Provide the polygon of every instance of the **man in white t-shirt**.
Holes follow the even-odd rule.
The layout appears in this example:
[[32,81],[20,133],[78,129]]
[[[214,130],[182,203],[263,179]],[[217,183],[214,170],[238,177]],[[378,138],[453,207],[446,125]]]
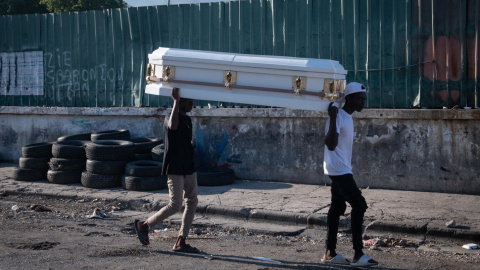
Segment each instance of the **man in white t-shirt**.
[[[364,214],[368,207],[365,200],[357,186],[353,177],[351,163],[353,139],[354,135],[353,113],[363,111],[366,95],[366,88],[361,83],[353,82],[347,85],[344,92],[345,96],[345,104],[340,110],[331,103],[328,110],[329,116],[325,129],[326,130],[324,156],[324,173],[330,177],[331,181],[331,186],[332,202],[328,213],[327,222],[327,229],[326,252],[321,262],[333,264],[341,264],[355,266],[368,266],[377,265],[378,263],[363,252],[362,230]],[[344,214],[346,209],[346,201],[352,206],[351,219],[351,225],[353,248],[355,252],[352,263],[340,254],[336,253],[337,236],[340,216]]]

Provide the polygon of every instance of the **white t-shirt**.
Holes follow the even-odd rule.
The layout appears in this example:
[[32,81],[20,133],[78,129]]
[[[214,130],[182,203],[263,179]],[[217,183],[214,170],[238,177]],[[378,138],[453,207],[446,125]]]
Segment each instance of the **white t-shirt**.
[[[353,119],[351,115],[346,112],[342,109],[339,109],[336,120],[336,131],[339,135],[338,140],[338,144],[335,150],[333,151],[328,150],[327,146],[325,144],[324,151],[324,160],[323,164],[324,170],[325,175],[337,175],[352,174],[351,167],[352,148],[353,142],[354,130]],[[330,122],[330,118],[328,118],[326,122],[325,131],[327,135]]]

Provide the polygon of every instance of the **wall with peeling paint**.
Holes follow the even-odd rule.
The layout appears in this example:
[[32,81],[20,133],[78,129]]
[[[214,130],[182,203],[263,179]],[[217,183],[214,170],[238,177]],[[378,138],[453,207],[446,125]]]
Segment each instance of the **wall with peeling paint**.
[[[476,194],[480,193],[480,110],[395,110],[368,109],[354,115],[355,123],[354,151],[352,160],[354,176],[360,187]],[[194,138],[201,167],[223,166],[233,168],[238,177],[252,180],[315,184],[329,184],[329,180],[323,173],[323,150],[324,124],[327,116],[325,112],[306,111],[283,109],[270,109],[226,108],[204,109],[196,108],[190,113],[194,126]],[[157,108],[59,108],[37,107],[0,107],[0,160],[18,162],[23,145],[45,141],[53,141],[62,135],[116,129],[129,129],[133,137],[162,137],[163,116],[169,113],[169,109],[160,110],[157,116]]]

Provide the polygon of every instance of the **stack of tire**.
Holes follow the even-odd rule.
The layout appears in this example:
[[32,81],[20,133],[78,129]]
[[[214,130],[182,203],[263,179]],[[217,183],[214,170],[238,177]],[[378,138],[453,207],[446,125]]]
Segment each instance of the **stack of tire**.
[[91,142],[85,145],[86,157],[87,157],[86,166],[86,170],[82,172],[81,179],[82,185],[89,188],[112,188],[122,186],[122,176],[125,170],[126,163],[133,160],[135,153],[135,145],[130,140],[130,132],[124,129],[122,130],[110,130],[91,134]]
[[[81,134],[70,137],[68,136],[61,137],[52,145],[52,154],[53,156],[50,160],[49,165],[49,169],[47,174],[47,178],[49,182],[57,184],[65,184],[80,183],[82,172],[85,168],[86,154],[84,146],[91,141],[87,140],[72,140]],[[84,139],[87,137],[83,137],[80,139]]]
[[163,164],[164,154],[164,145],[163,143],[156,146],[151,149],[151,156],[154,161],[162,162]]
[[139,137],[137,138],[133,138],[130,140],[134,143],[135,147],[135,153],[134,160],[151,160],[153,159],[152,154],[152,149],[157,146],[163,143],[163,139],[157,138]]
[[50,157],[52,156],[52,142],[44,142],[42,143],[38,143],[26,145],[22,147],[22,156],[19,160],[19,167],[14,168],[13,175],[13,179],[19,181],[36,181],[43,180],[47,179],[47,172],[48,170]]
[[235,181],[236,177],[233,169],[220,167],[213,167],[215,168],[203,169],[197,169],[197,184],[200,186],[219,186],[231,184]]
[[133,161],[126,164],[125,169],[125,173],[122,178],[122,187],[127,190],[138,191],[149,191],[162,189],[166,188],[167,184],[167,176],[162,176],[162,163],[157,161],[149,160],[141,160],[137,161]]
[[195,168],[197,176],[197,184],[200,186],[219,186],[232,184],[237,178],[234,172],[234,170],[227,167],[218,167],[220,166],[212,167],[207,165],[206,162],[201,162],[200,154],[195,147],[194,158]]

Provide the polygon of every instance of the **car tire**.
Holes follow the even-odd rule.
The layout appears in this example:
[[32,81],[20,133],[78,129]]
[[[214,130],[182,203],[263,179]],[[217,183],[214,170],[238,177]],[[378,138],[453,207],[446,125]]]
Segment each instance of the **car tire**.
[[90,188],[109,188],[120,187],[122,184],[122,175],[109,175],[95,174],[85,171],[84,170],[81,174],[81,180],[82,186]]
[[22,147],[22,156],[26,158],[32,158],[51,157],[52,155],[52,147],[53,143],[51,142],[41,142],[43,143],[38,143],[26,145]]
[[17,167],[13,169],[13,173],[12,177],[14,180],[21,181],[38,181],[47,179],[47,170],[30,169]]
[[56,184],[68,184],[79,183],[81,179],[81,171],[57,171],[49,170],[47,173],[47,178],[49,182]]
[[167,187],[167,176],[144,177],[131,176],[127,175],[122,175],[122,187],[127,190],[138,191],[150,191],[164,189]]
[[119,140],[100,140],[86,144],[85,148],[86,154],[87,159],[91,160],[104,161],[126,161],[133,160],[135,147],[133,143],[129,141]]
[[138,154],[150,153],[153,147],[154,147],[163,143],[163,139],[157,138],[138,137],[140,138],[135,138],[131,139],[135,146],[135,153]]
[[91,141],[91,133],[82,133],[80,134],[76,134],[63,136],[58,138],[57,141],[57,142],[62,141],[76,140],[85,141]]
[[164,144],[160,144],[160,145],[155,146],[151,151],[152,158],[154,161],[163,162],[164,156]]
[[84,146],[90,141],[70,140],[64,140],[66,141],[62,141],[53,143],[52,148],[52,155],[57,158],[76,159],[86,159],[86,154]]
[[51,158],[49,164],[49,169],[53,171],[82,171],[85,169],[86,165],[86,160],[84,159],[73,159],[55,158]]
[[200,186],[218,186],[231,184],[235,181],[236,177],[233,170],[228,168],[223,168],[218,167],[203,171],[197,171],[197,184]]
[[44,171],[48,170],[49,166],[49,162],[50,158],[46,157],[42,158],[30,158],[20,157],[19,160],[19,166],[20,168],[31,169],[35,169]]
[[133,161],[126,164],[125,169],[125,174],[130,176],[145,177],[151,177],[160,176],[162,173],[162,168],[163,164],[162,163],[157,161],[152,161],[142,160],[140,161]]
[[120,175],[124,173],[127,161],[105,161],[87,160],[86,163],[86,171],[93,174],[108,175]]
[[103,140],[122,140],[129,141],[130,139],[130,134],[129,130],[123,129],[119,130],[112,130],[102,131],[94,133],[91,134],[91,141],[96,142],[94,141]]

